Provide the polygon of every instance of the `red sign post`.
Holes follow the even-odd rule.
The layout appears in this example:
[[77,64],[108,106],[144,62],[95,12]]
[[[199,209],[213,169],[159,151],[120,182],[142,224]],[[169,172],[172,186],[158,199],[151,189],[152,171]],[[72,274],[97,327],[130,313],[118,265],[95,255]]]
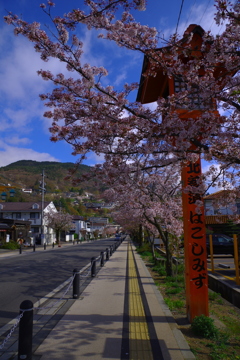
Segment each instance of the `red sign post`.
[[184,241],[185,263],[186,293],[186,298],[187,316],[190,322],[192,321],[195,316],[203,315],[209,316],[208,305],[208,283],[207,264],[206,241],[204,213],[204,207],[196,204],[198,200],[202,201],[202,196],[203,195],[184,191],[185,187],[190,185],[191,186],[198,187],[201,174],[201,161],[199,156],[198,160],[194,162],[189,162],[182,166],[182,179],[183,187],[182,191],[184,228]]
[[[198,160],[194,162],[190,162],[182,164],[182,180],[183,186],[182,190],[183,210],[184,236],[185,262],[186,291],[187,311],[187,316],[190,322],[197,316],[202,315],[209,316],[208,305],[208,285],[207,260],[204,209],[202,199],[202,194],[195,191],[193,193],[186,191],[186,187],[192,186],[197,190],[201,180],[201,162],[199,153]],[[160,97],[168,97],[175,93],[185,89],[185,85],[181,80],[181,73],[176,77],[169,78],[161,68],[157,68],[155,76],[142,76],[138,93],[137,100],[144,104],[156,101]],[[184,34],[184,38],[180,40],[179,53],[180,58],[184,44],[189,44],[186,40],[191,34],[191,49],[190,56],[202,57],[201,47],[204,31],[199,25],[190,25]],[[201,103],[201,98],[197,100],[198,94],[191,99],[194,105],[191,110],[184,108],[177,108],[174,110],[182,121],[186,122],[186,126],[189,119],[196,119],[200,117],[204,111],[204,107]],[[143,74],[150,68],[150,61],[145,54],[142,73]],[[188,151],[196,153],[196,148],[192,144]],[[164,53],[163,49],[156,49],[164,58]],[[215,115],[218,114],[214,106],[210,109]],[[167,51],[169,56],[171,51],[168,47]],[[211,98],[209,104],[211,107]],[[196,136],[195,140],[199,140]]]

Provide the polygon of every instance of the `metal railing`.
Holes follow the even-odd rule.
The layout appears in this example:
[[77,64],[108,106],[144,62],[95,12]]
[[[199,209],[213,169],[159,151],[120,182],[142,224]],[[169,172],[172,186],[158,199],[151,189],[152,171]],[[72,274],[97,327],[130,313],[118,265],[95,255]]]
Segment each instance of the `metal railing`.
[[[33,318],[34,314],[39,314],[54,308],[58,308],[59,304],[66,298],[70,299],[70,292],[72,288],[72,292],[71,299],[78,299],[81,293],[104,265],[110,258],[115,250],[116,250],[123,240],[122,238],[105,249],[107,250],[101,252],[98,257],[92,257],[90,263],[89,263],[81,269],[73,269],[73,275],[66,281],[58,292],[59,296],[57,300],[49,304],[49,297],[46,298],[46,305],[41,307],[39,306],[34,306],[30,300],[23,301],[20,305],[20,312],[15,321],[2,342],[0,346],[0,357],[5,353],[4,349],[12,337],[17,327],[19,326],[18,343],[18,359],[32,360],[32,344],[34,320]],[[16,338],[14,338],[12,343],[16,342]],[[9,347],[13,346],[11,343]],[[41,303],[45,303],[42,300]]]

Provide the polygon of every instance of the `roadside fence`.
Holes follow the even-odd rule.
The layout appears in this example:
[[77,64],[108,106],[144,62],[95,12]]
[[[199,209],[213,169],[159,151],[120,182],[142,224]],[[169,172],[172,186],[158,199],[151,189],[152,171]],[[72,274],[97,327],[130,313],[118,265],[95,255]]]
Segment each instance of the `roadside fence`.
[[98,257],[92,257],[90,263],[88,264],[80,270],[76,268],[73,270],[73,274],[68,281],[64,283],[64,290],[60,298],[50,305],[42,307],[34,307],[32,302],[28,300],[23,301],[20,305],[20,311],[15,323],[12,327],[0,346],[0,352],[2,352],[5,346],[18,326],[19,324],[18,345],[18,359],[32,360],[32,349],[33,327],[33,315],[39,311],[50,309],[58,306],[58,304],[62,301],[72,288],[72,299],[78,299],[81,293],[90,282],[92,278],[94,278],[101,267],[103,267],[106,261],[109,260],[113,253],[124,239],[120,239],[104,251],[102,251]]

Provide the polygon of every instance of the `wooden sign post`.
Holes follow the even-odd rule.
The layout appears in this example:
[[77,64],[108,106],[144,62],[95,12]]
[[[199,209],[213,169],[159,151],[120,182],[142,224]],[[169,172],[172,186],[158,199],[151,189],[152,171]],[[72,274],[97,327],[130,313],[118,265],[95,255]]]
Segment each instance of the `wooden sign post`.
[[208,284],[207,263],[206,240],[204,213],[203,205],[199,207],[195,204],[197,200],[202,201],[202,195],[200,194],[185,192],[184,189],[187,185],[197,187],[201,174],[201,166],[200,155],[198,160],[194,162],[189,162],[182,166],[182,181],[183,185],[182,192],[183,209],[184,237],[185,268],[186,290],[186,298],[187,316],[190,322],[197,316],[204,314],[204,315],[209,316],[208,305]]
[[[201,167],[200,152],[198,152],[198,159],[194,162],[182,163],[182,181],[183,185],[182,190],[183,212],[184,234],[185,264],[186,292],[187,312],[187,316],[190,322],[197,316],[202,315],[209,316],[208,305],[208,285],[207,262],[206,239],[205,229],[204,208],[201,194],[196,192],[192,193],[184,190],[189,185],[198,188],[201,177]],[[181,74],[175,74],[179,76],[169,78],[161,68],[157,68],[156,72],[156,76],[143,76],[150,66],[150,61],[145,54],[141,79],[138,93],[137,100],[144,104],[156,101],[160,97],[166,98],[185,89],[185,84],[181,80]],[[190,35],[192,37],[190,42],[192,51],[190,55],[197,57],[203,56],[201,50],[202,38],[204,34],[204,30],[199,26],[193,24],[188,27],[184,34],[184,38],[179,41],[179,57],[185,44],[190,44],[186,41]],[[201,102],[201,99],[192,98],[193,104],[191,110],[184,108],[176,108],[175,112],[181,120],[187,123],[189,119],[197,119],[206,110]],[[188,151],[196,153],[196,147],[192,144]],[[164,48],[154,50],[164,56]],[[171,50],[168,48],[166,53],[170,54]],[[215,114],[217,113],[216,109],[212,109]]]

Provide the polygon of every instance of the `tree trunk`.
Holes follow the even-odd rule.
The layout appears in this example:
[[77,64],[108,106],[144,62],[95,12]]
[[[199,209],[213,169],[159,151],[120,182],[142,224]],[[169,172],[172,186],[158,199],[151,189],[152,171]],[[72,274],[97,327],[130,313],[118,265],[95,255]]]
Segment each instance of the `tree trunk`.
[[58,247],[61,247],[60,240],[60,231],[58,230],[56,230],[57,243]]
[[158,229],[159,231],[160,236],[164,244],[166,252],[166,266],[165,268],[167,276],[171,276],[173,275],[172,262],[172,254],[170,250],[169,243],[169,236],[168,232],[165,231],[165,232],[161,230],[160,226]]
[[166,272],[167,276],[171,276],[173,275],[172,262],[172,255],[169,248],[169,244],[168,233],[166,233],[164,234],[165,240],[166,258]]
[[142,246],[143,242],[142,226],[140,223],[139,228],[138,236],[139,240],[139,246]]
[[156,258],[155,253],[154,237],[154,235],[151,235],[149,231],[148,230],[147,228],[146,230],[147,236],[148,242],[149,242],[151,246],[151,250],[154,261],[155,261]]

